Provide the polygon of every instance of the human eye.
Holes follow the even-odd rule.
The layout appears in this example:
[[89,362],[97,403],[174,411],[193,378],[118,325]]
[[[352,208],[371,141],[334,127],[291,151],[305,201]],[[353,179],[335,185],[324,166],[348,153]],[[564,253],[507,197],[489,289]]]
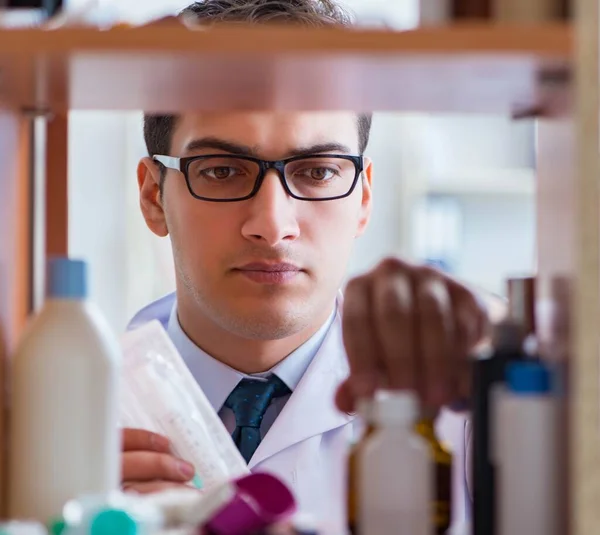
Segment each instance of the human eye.
[[298,167],[294,172],[294,175],[298,177],[307,178],[316,182],[326,182],[340,176],[340,170],[334,165],[319,163],[315,162],[311,162]]
[[203,180],[209,182],[219,183],[247,176],[249,173],[248,165],[241,161],[230,158],[208,158],[194,161],[188,171],[192,178],[196,180]]
[[309,176],[313,179],[319,181],[326,181],[334,178],[340,174],[337,171],[337,170],[324,167],[316,167],[318,168],[313,168],[309,170],[310,172]]
[[215,167],[203,169],[201,171],[202,176],[219,181],[225,180],[234,176],[240,171],[233,167],[219,166],[221,167]]

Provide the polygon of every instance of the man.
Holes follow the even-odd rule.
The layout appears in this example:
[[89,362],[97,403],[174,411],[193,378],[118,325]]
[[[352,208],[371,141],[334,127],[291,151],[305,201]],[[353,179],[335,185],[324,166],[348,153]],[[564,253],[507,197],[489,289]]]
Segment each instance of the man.
[[[393,259],[384,260],[374,271],[350,282],[343,297],[339,292],[354,240],[366,230],[372,208],[373,163],[365,156],[371,121],[370,116],[351,113],[188,113],[178,116],[146,116],[145,137],[150,156],[140,162],[138,170],[141,209],[149,229],[160,237],[170,235],[176,270],[176,293],[148,306],[133,319],[132,327],[155,318],[162,322],[191,371],[233,437],[251,469],[272,471],[288,484],[297,497],[301,509],[341,526],[344,518],[344,450],[356,433],[355,402],[380,387],[417,389],[425,406],[438,409],[468,395],[465,356],[484,331],[487,318],[472,293],[435,271]],[[255,23],[270,21],[319,25],[348,23],[345,13],[327,0],[204,0],[184,10],[200,22],[239,21]],[[124,430],[123,487],[148,493],[192,479],[193,467],[169,454],[168,439],[139,430]]]

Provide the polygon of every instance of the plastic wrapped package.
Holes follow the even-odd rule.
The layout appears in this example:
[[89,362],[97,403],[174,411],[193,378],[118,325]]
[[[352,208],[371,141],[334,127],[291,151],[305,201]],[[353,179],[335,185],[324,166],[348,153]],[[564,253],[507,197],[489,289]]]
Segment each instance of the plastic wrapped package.
[[183,527],[193,527],[202,526],[227,505],[236,498],[236,486],[234,481],[212,487],[210,492],[198,493],[190,489],[170,489],[157,493],[137,496],[136,499],[147,505],[160,510],[163,520],[164,527],[168,529],[175,529]]
[[[265,529],[269,535],[312,535],[312,531],[290,531],[292,524],[296,525],[296,502],[291,492],[282,481],[270,474],[256,473],[215,485],[203,492],[184,488],[170,489],[147,495],[117,491],[106,494],[93,494],[78,496],[65,504],[61,516],[55,519],[50,528],[51,535],[236,535],[262,534]],[[42,532],[23,528],[18,524],[19,529],[6,530],[7,535],[48,535],[42,525]]]
[[[148,495],[114,492],[107,495],[86,495],[77,497],[65,504],[61,517],[56,519],[51,528],[51,535],[102,535],[106,530],[108,535],[119,535],[118,530],[113,529],[115,525],[129,527],[139,535],[158,535],[175,534],[182,535],[187,531],[195,535],[198,527],[203,525],[236,498],[236,482],[228,482],[213,488],[207,492],[200,493],[192,489],[171,489]],[[48,535],[38,533],[14,532],[14,535]],[[122,533],[129,533],[126,528]]]
[[250,473],[247,465],[217,414],[193,377],[159,321],[153,321],[123,335],[122,342],[124,355],[120,421],[122,427],[144,429],[166,436],[171,442],[173,453],[194,465],[197,474],[192,483],[198,489],[210,489],[226,481],[239,478]]

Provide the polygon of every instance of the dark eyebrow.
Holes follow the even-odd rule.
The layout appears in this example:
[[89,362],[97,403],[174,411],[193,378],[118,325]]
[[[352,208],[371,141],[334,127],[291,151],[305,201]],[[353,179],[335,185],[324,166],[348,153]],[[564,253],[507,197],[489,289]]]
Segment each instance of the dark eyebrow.
[[257,157],[257,153],[256,149],[244,145],[213,137],[206,137],[193,140],[186,145],[186,153],[209,149],[217,150],[237,155]]
[[[206,137],[193,140],[186,145],[186,152],[191,153],[197,151],[209,149],[222,151],[227,153],[244,156],[258,157],[258,150],[255,148],[218,138],[214,137]],[[287,157],[302,156],[329,153],[337,153],[350,154],[351,152],[347,146],[337,143],[323,143],[310,146],[295,148],[288,152]]]
[[336,143],[323,143],[310,146],[306,147],[302,147],[294,149],[289,152],[289,156],[305,156],[318,154],[333,153],[337,153],[350,154],[351,150],[346,146],[342,144]]

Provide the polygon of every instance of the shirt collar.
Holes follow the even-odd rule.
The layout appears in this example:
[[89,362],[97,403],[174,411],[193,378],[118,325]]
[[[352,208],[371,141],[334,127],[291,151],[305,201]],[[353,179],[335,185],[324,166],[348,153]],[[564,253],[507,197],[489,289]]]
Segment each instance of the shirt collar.
[[319,330],[307,341],[270,370],[258,374],[248,375],[238,371],[212,357],[196,345],[186,334],[181,327],[177,314],[177,302],[172,307],[166,331],[213,408],[218,412],[222,407],[229,395],[243,378],[264,379],[275,373],[288,387],[292,391],[296,388],[307,369],[320,348],[335,318],[337,304],[329,318]]

